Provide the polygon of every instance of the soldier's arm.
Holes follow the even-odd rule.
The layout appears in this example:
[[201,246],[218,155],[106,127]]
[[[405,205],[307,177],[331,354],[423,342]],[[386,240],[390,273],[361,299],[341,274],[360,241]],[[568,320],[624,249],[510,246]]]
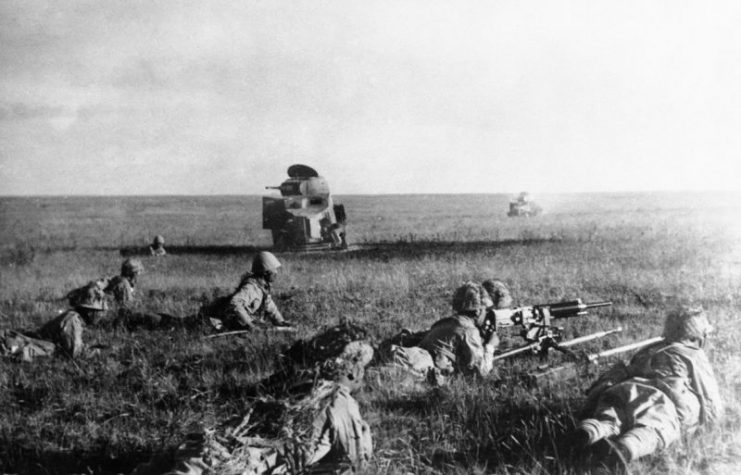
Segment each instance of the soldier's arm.
[[491,372],[493,368],[493,363],[494,353],[498,347],[499,343],[498,335],[494,332],[489,338],[488,341],[484,342],[483,353],[484,355],[480,373],[485,375]]
[[481,376],[486,376],[491,370],[491,364],[487,364],[485,356],[485,348],[478,334],[478,329],[475,334],[467,334],[459,346],[460,348],[460,366],[476,372]]
[[695,375],[699,381],[693,381],[693,386],[697,388],[702,406],[703,412],[703,422],[710,424],[718,422],[723,413],[724,405],[720,395],[720,390],[711,365],[703,350],[695,365]]
[[269,320],[275,325],[281,325],[287,323],[275,304],[270,294],[265,294],[265,307],[264,311]]

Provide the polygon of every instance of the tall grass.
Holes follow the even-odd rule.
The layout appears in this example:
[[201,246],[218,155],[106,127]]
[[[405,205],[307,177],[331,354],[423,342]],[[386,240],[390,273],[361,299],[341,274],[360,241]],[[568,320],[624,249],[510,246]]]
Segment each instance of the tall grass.
[[[537,219],[514,220],[504,217],[506,197],[491,195],[346,197],[351,220],[350,237],[355,242],[386,243],[345,253],[279,254],[284,266],[273,292],[284,315],[297,322],[302,337],[347,317],[366,326],[376,342],[404,328],[422,329],[449,313],[452,290],[466,280],[497,277],[507,281],[520,305],[576,298],[613,300],[613,307],[563,324],[567,338],[622,325],[623,333],[585,346],[590,352],[658,335],[666,311],[678,300],[702,303],[718,331],[708,349],[728,407],[720,426],[683,441],[667,451],[631,465],[635,473],[735,473],[741,453],[741,357],[738,315],[741,305],[741,246],[727,201],[632,195],[550,197],[549,213]],[[0,360],[0,471],[14,473],[124,473],[153,453],[172,451],[193,425],[214,423],[244,412],[250,401],[249,385],[272,372],[277,355],[295,336],[264,331],[241,337],[208,339],[186,330],[128,332],[97,327],[86,332],[87,341],[110,346],[97,357],[75,361],[54,358],[29,364]],[[244,226],[259,215],[259,201],[235,198],[122,198],[97,200],[71,199],[0,200],[0,244],[35,248],[33,259],[0,264],[0,324],[4,328],[34,328],[64,308],[63,294],[95,277],[116,274],[121,261],[119,247],[144,245],[153,233],[163,233],[171,244],[192,245],[195,253],[143,259],[146,270],[139,286],[144,308],[187,316],[211,298],[229,292],[248,268],[251,254],[242,251],[210,253],[206,246],[245,246],[269,242],[263,231]],[[495,378],[453,380],[448,387],[434,390],[374,369],[358,398],[375,437],[376,455],[369,473],[584,473],[595,466],[571,450],[565,439],[596,368],[578,378],[541,387],[529,386],[519,377],[541,363],[526,357],[502,363]],[[516,336],[503,333],[503,346],[520,344]]]

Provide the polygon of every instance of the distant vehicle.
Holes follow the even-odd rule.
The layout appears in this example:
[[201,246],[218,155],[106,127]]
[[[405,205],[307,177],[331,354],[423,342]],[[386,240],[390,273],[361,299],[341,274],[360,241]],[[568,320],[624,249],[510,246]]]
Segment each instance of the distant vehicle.
[[346,214],[343,204],[334,204],[332,199],[327,181],[312,168],[306,165],[296,164],[288,168],[287,173],[289,177],[279,186],[268,186],[267,189],[275,189],[280,191],[281,197],[263,197],[263,229],[271,230],[275,250],[308,250],[347,249],[345,233]]
[[542,213],[542,208],[533,201],[528,192],[521,192],[517,198],[510,201],[508,215],[510,217],[525,217],[536,216]]

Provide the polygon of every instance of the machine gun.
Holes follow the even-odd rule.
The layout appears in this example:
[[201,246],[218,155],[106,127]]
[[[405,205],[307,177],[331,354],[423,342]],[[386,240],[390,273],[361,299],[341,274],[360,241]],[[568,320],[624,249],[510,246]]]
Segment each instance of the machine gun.
[[[544,357],[550,348],[565,351],[561,343],[563,328],[552,324],[550,320],[586,316],[589,309],[604,307],[612,305],[612,301],[602,301],[587,303],[583,303],[581,299],[576,300],[549,304],[545,304],[507,309],[488,309],[481,332],[483,341],[489,341],[492,336],[498,329],[516,326],[521,328],[520,334],[526,341],[527,345],[508,352],[507,356],[524,352],[530,350]],[[593,338],[577,342],[588,341]]]

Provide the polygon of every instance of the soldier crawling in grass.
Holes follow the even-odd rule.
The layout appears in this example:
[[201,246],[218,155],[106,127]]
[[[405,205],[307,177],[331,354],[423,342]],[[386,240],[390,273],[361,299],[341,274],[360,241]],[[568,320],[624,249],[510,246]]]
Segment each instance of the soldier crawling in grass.
[[134,259],[128,258],[122,263],[120,275],[112,277],[104,277],[69,292],[66,297],[73,307],[76,303],[77,299],[85,297],[89,287],[95,287],[104,292],[112,301],[118,307],[127,307],[131,305],[135,298],[136,286],[139,277],[144,271],[144,267],[139,259]]
[[96,286],[87,286],[84,295],[78,294],[72,308],[52,319],[36,331],[25,334],[21,332],[7,330],[0,332],[0,348],[4,356],[16,356],[26,361],[32,361],[35,357],[48,356],[57,353],[73,358],[88,354],[88,349],[83,340],[84,329],[88,325],[94,324],[106,308],[105,294]]
[[627,366],[621,362],[614,366],[600,377],[588,391],[588,398],[584,412],[585,417],[578,425],[575,435],[577,446],[592,446],[604,440],[610,441],[605,445],[611,448],[613,462],[632,461],[666,447],[679,439],[682,432],[693,432],[701,425],[716,422],[721,415],[722,403],[713,370],[703,349],[708,334],[712,329],[702,308],[683,307],[666,315],[664,340],[639,351]]
[[140,277],[144,272],[144,266],[139,259],[129,258],[123,261],[119,275],[109,278],[102,278],[70,292],[67,297],[72,306],[79,296],[84,296],[88,288],[94,287],[104,291],[111,303],[111,308],[109,321],[114,327],[134,330],[140,327],[151,329],[170,326],[183,323],[183,319],[164,313],[155,312],[141,308],[141,302],[137,295],[137,285]]
[[234,292],[228,296],[220,298],[201,309],[201,316],[206,319],[218,330],[252,330],[269,320],[274,326],[285,327],[292,326],[284,318],[271,297],[270,291],[281,264],[273,254],[266,251],[261,251],[253,259],[250,272],[244,274]]

